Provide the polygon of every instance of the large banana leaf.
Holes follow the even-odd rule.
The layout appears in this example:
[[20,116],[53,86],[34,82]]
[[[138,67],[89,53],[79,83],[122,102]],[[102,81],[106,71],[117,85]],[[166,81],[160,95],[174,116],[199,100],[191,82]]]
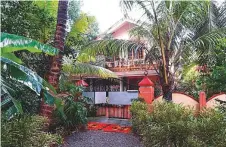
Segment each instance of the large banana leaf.
[[[12,97],[8,91],[6,87],[4,87],[4,84],[5,83],[0,83],[3,84],[1,87],[1,110],[5,112],[2,114],[6,116],[5,117],[9,119],[13,117],[14,115],[18,113],[23,114],[22,106],[21,106],[20,102]],[[2,82],[2,78],[1,81]]]
[[[11,79],[15,80],[27,86],[32,90],[36,92],[37,95],[40,95],[42,89],[44,92],[44,99],[46,103],[51,104],[53,105],[55,101],[54,97],[47,91],[50,90],[55,94],[56,94],[55,88],[35,73],[28,68],[14,62],[6,58],[2,57],[0,59],[4,72],[8,72],[7,73]],[[19,101],[18,101],[10,95],[10,92],[6,90],[8,89],[13,90],[13,88],[7,85],[6,81],[4,81],[1,77],[1,88],[2,92],[4,92],[1,96],[1,106],[4,110],[4,115],[9,119],[14,116],[14,115],[19,113],[23,113],[22,107]]]
[[54,88],[47,82],[34,72],[28,68],[14,62],[6,58],[2,57],[0,58],[1,62],[3,62],[6,66],[6,71],[7,69],[11,78],[20,82],[27,86],[37,93],[39,96],[42,89],[49,90],[49,89],[55,93],[56,95],[56,92]]
[[14,53],[9,53],[11,52],[7,53],[1,53],[1,56],[9,59],[17,63],[22,64],[23,63],[22,60],[17,57],[16,57]]
[[43,44],[35,40],[21,36],[16,35],[12,34],[4,33],[2,31],[1,36],[1,44],[0,42],[1,52],[2,54],[9,53],[11,53],[15,51],[26,50],[30,51],[31,52],[44,52],[49,55],[57,55],[59,52],[59,50],[55,48],[45,44]]

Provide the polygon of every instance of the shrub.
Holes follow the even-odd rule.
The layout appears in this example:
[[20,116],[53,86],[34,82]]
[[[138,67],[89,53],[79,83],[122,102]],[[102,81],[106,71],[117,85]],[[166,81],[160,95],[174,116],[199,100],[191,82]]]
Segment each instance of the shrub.
[[181,147],[192,146],[196,147],[209,146],[217,146],[221,147],[225,146],[226,142],[226,137],[225,139],[226,131],[226,123],[224,119],[224,114],[216,110],[211,109],[207,109],[201,112],[198,116],[194,116],[193,110],[182,106],[177,104],[169,103],[165,102],[159,103],[153,103],[151,112],[148,112],[148,104],[143,103],[139,102],[134,102],[131,107],[132,117],[132,125],[135,130],[142,138],[144,145],[148,147],[159,146]]
[[37,147],[41,147],[50,145],[51,143],[55,143],[59,144],[62,143],[62,139],[60,136],[52,134],[47,133],[43,131],[44,125],[46,121],[46,118],[39,116],[31,116],[25,115],[23,116],[19,116],[15,117],[11,120],[7,120],[3,118],[2,117],[1,132],[1,143],[2,147],[29,147],[33,146]]
[[130,110],[132,114],[132,125],[133,123],[132,127],[133,131],[138,134],[141,135],[141,131],[144,126],[146,125],[148,117],[148,107],[146,103],[139,101],[134,101],[131,106]]
[[145,129],[143,129],[144,143],[147,146],[163,146],[167,145],[174,146],[182,146],[186,144],[186,140],[187,136],[189,136],[191,131],[190,122],[192,118],[192,111],[182,106],[173,104],[174,103],[168,103],[164,102],[162,103],[154,103],[152,112],[150,114],[150,118],[147,124]]
[[72,99],[74,98],[67,97],[65,101],[63,107],[63,113],[61,113],[57,108],[56,111],[53,113],[55,113],[55,117],[60,121],[60,124],[64,125],[66,127],[73,127],[82,124],[86,124],[87,122],[87,110],[83,103],[80,102],[76,102]]
[[95,117],[97,112],[97,106],[90,104],[92,105],[88,105],[87,108],[87,117]]
[[53,114],[53,120],[49,127],[50,131],[53,132],[60,132],[61,135],[65,136],[71,134],[71,132],[79,128],[77,127],[84,126],[87,122],[87,110],[84,103],[79,101],[74,101],[74,98],[70,96],[64,98],[64,103],[62,106],[62,107],[56,109]]
[[226,140],[225,135],[226,137],[226,123],[224,115],[224,113],[220,113],[220,112],[213,109],[206,109],[206,110],[201,112],[197,118],[193,121],[194,128],[193,131],[194,137],[198,139],[202,142],[209,146],[217,146],[222,147],[226,145]]
[[87,111],[88,103],[91,99],[87,97],[83,97],[82,95],[83,87],[78,86],[80,87],[74,85],[74,83],[70,82],[63,74],[59,84],[60,90],[60,91],[65,93],[67,95],[59,99],[55,99],[56,108],[53,114],[53,120],[48,129],[52,132],[59,132],[62,136],[68,135],[73,131],[77,130],[80,127],[84,127],[87,123]]

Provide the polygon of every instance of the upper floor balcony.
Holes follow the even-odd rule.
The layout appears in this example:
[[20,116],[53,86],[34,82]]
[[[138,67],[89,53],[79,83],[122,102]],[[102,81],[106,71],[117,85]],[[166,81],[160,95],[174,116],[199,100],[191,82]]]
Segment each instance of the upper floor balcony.
[[154,69],[157,65],[155,64],[153,65],[146,62],[145,61],[144,59],[120,59],[118,60],[110,61],[106,61],[106,68],[108,68],[110,70],[114,72],[121,72],[134,71],[138,71],[143,70],[141,71],[148,70],[154,70]]

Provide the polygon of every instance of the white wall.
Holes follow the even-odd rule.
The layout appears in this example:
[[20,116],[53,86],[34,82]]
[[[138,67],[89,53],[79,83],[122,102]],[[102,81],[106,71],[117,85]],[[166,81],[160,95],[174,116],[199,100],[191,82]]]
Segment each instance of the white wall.
[[[192,107],[196,109],[198,108],[199,104],[198,102],[191,97],[187,95],[180,93],[173,93],[172,96],[172,101],[177,104],[180,104],[184,106]],[[156,101],[160,101],[164,100],[162,98],[162,96],[161,96],[156,99],[154,100]]]
[[207,108],[213,108],[219,105],[219,102],[215,101],[218,99],[224,101],[226,101],[226,94],[220,94],[215,96],[214,95],[211,99],[210,97],[210,100],[207,101]]

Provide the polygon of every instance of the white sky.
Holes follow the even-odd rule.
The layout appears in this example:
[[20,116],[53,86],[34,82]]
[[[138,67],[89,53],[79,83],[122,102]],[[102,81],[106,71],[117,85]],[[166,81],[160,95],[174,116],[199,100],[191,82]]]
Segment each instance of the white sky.
[[121,11],[119,4],[119,0],[83,0],[83,2],[82,11],[83,11],[90,14],[91,15],[95,16],[99,25],[100,33],[105,31],[115,23],[123,17],[123,13]]
[[[123,14],[120,8],[119,4],[120,0],[82,0],[83,5],[82,7],[82,11],[90,14],[91,15],[95,16],[99,25],[100,33],[104,32],[105,31],[123,17]],[[142,13],[139,14],[137,10],[130,14],[133,18],[140,17]],[[224,0],[217,0],[220,6]]]

